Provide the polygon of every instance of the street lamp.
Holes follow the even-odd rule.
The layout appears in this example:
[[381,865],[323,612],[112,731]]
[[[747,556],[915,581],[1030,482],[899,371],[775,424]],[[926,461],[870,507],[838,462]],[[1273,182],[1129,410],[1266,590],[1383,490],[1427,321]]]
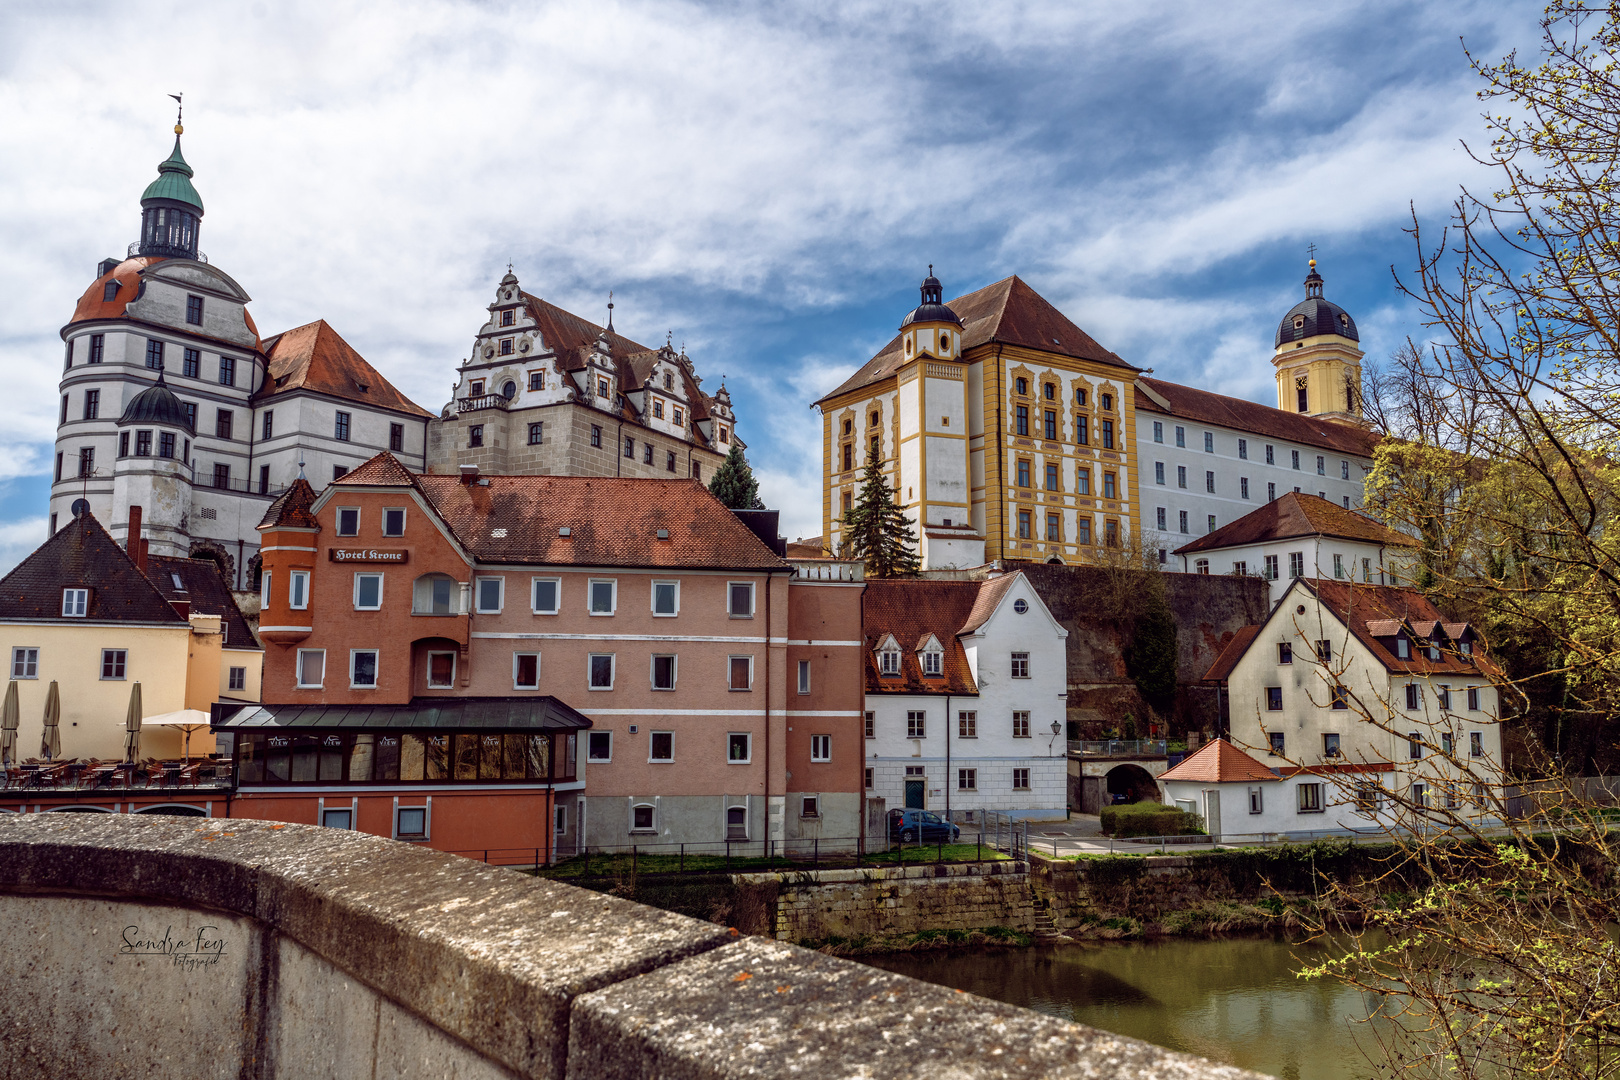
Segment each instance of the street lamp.
[[1049,743],[1049,756],[1053,756],[1052,752],[1057,736],[1062,732],[1063,728],[1062,723],[1055,719],[1051,724],[1051,729],[1053,738]]

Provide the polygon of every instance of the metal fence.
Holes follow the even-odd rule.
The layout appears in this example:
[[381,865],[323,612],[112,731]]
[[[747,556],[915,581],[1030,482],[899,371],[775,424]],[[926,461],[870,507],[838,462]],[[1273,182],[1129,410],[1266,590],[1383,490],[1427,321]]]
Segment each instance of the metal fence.
[[1151,756],[1161,756],[1167,753],[1167,741],[1162,739],[1118,739],[1114,740],[1067,740],[1068,751],[1084,755],[1107,756],[1124,756],[1128,755]]

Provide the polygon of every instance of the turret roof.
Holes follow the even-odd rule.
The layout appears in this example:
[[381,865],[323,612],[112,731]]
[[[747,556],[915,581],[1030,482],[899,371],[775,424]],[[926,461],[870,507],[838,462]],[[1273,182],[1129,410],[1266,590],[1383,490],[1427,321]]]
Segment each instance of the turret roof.
[[159,176],[148,185],[140,198],[143,206],[150,200],[162,199],[183,203],[193,207],[199,215],[204,213],[203,203],[191,182],[193,171],[183,158],[180,137],[177,133],[172,154],[158,166]]

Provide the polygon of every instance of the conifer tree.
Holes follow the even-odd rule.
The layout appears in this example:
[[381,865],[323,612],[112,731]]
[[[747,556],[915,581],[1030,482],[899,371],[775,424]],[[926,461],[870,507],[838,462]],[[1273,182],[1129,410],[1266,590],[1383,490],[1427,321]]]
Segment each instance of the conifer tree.
[[873,577],[896,577],[914,575],[919,567],[916,532],[895,499],[895,493],[889,486],[883,474],[876,445],[869,452],[860,491],[854,504],[843,518],[844,538],[842,547],[846,557],[863,559],[867,574]]
[[726,507],[735,510],[765,509],[764,505],[758,496],[758,483],[738,444],[733,442],[727,456],[715,473],[709,485],[709,489]]

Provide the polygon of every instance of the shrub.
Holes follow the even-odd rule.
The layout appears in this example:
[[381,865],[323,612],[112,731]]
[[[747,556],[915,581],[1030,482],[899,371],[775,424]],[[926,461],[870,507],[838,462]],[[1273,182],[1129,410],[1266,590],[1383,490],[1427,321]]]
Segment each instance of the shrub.
[[1149,802],[1106,807],[1099,816],[1103,834],[1119,837],[1191,835],[1204,832],[1200,816],[1176,808]]

